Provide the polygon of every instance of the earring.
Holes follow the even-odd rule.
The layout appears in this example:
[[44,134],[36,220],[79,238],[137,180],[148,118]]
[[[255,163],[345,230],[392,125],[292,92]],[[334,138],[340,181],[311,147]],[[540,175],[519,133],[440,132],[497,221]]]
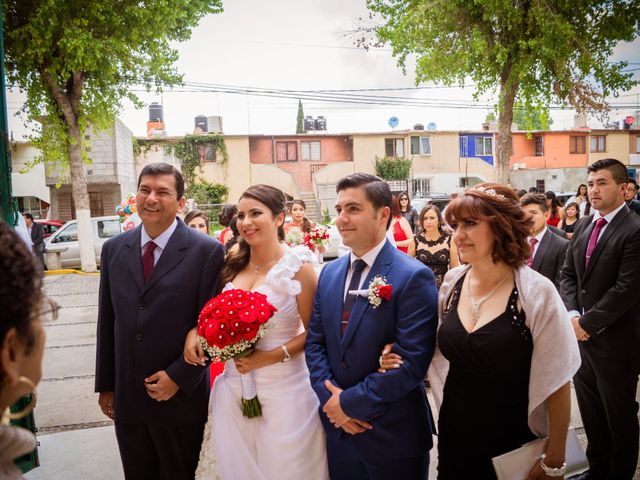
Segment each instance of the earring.
[[26,383],[31,391],[31,398],[27,406],[21,410],[17,412],[11,412],[9,407],[7,408],[2,416],[2,423],[8,423],[9,420],[16,420],[24,418],[32,412],[36,404],[37,397],[35,392],[36,386],[34,382],[29,378],[21,375],[18,379],[18,383]]

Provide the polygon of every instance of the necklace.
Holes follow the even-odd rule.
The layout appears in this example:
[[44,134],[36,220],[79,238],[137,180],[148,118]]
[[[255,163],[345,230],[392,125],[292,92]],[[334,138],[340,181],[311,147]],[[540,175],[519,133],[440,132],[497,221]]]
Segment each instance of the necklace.
[[282,251],[278,251],[278,253],[270,260],[262,265],[259,265],[254,262],[252,257],[250,257],[249,261],[251,266],[254,268],[254,274],[257,275],[259,274],[261,268],[269,265],[270,264],[280,256],[281,252]]
[[479,319],[480,313],[480,309],[483,303],[487,300],[492,296],[506,279],[507,275],[504,276],[492,290],[488,294],[477,300],[472,297],[470,289],[471,277],[470,271],[469,276],[467,284],[467,292],[471,305],[472,314],[471,315],[472,322],[472,326],[475,326]]

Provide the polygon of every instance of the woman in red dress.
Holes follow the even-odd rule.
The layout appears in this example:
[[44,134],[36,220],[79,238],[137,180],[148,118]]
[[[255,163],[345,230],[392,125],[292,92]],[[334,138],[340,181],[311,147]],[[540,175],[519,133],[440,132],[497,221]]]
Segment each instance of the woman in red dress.
[[410,224],[402,214],[397,195],[392,195],[392,221],[390,227],[392,230],[396,246],[399,250],[405,253],[408,253],[409,246],[413,243],[413,233]]

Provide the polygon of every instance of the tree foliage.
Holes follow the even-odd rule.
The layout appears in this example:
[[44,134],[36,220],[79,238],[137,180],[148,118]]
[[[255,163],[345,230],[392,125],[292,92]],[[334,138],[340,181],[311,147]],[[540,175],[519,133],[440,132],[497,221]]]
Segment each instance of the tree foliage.
[[400,64],[404,69],[409,56],[416,59],[416,82],[438,81],[448,85],[463,85],[471,79],[476,85],[476,94],[498,92],[500,125],[498,148],[500,180],[508,181],[509,137],[514,105],[517,101],[528,111],[554,102],[575,108],[578,112],[606,110],[605,98],[636,84],[631,74],[623,71],[627,63],[609,61],[614,48],[620,41],[632,41],[640,31],[640,1],[587,0],[577,3],[567,0],[455,0],[367,0],[368,7],[382,21],[374,30],[379,41],[391,44]]
[[228,196],[229,190],[226,185],[210,182],[201,179],[190,185],[187,190],[187,194],[188,198],[193,198],[197,204],[222,204],[226,202]]
[[173,147],[175,155],[181,162],[181,169],[187,188],[196,182],[197,178],[196,167],[202,172],[203,162],[203,157],[208,153],[204,150],[211,148],[213,156],[217,159],[219,153],[221,156],[219,163],[224,164],[228,161],[228,154],[223,136],[219,134],[196,134],[196,135],[184,135]]
[[375,174],[384,180],[405,180],[409,178],[412,164],[411,159],[383,157],[384,158],[376,158],[374,164],[375,170]]

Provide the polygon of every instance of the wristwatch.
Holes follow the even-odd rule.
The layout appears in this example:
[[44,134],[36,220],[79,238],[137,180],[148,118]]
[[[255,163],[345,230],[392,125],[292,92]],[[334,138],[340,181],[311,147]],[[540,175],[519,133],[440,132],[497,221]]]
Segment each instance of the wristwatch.
[[291,360],[291,356],[288,351],[287,347],[285,345],[281,345],[281,348],[285,355],[282,361],[283,363],[288,361]]
[[540,460],[540,465],[546,476],[553,477],[564,477],[567,467],[566,463],[563,463],[561,467],[553,468],[555,467],[548,467],[544,462],[545,455],[543,454]]

